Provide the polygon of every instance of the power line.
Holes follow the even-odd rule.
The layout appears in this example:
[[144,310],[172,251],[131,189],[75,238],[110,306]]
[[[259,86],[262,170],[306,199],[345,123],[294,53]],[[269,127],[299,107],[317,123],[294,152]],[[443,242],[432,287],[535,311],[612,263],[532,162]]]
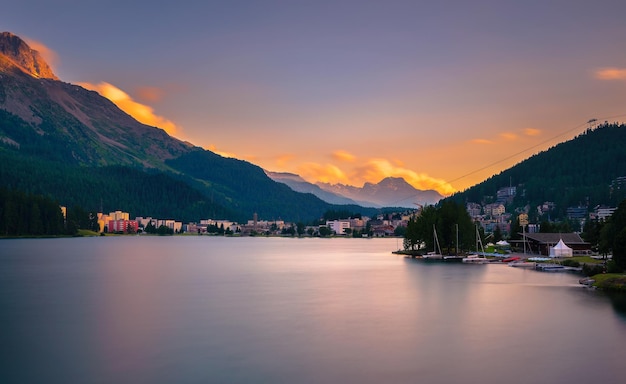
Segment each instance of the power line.
[[[626,117],[626,114],[621,114],[619,115],[609,116],[598,119],[591,119],[584,123],[575,126],[557,134],[549,138],[506,157],[496,161],[477,169],[456,178],[448,181],[444,181],[445,183],[450,184],[457,181],[474,174],[494,166],[498,164],[520,155],[530,150],[543,145],[554,140],[559,137],[571,132],[575,130],[578,130],[585,126],[589,124],[595,123],[599,120],[603,120],[608,121],[608,120],[622,117]],[[393,203],[395,204],[408,199],[412,197],[416,197],[419,195],[415,195],[399,200]]]
[[[580,128],[598,120],[599,119],[591,119],[591,120],[564,131],[541,142],[524,149],[514,154],[489,164],[485,166],[461,176],[446,182],[449,184],[474,174],[510,159],[515,157],[537,147],[552,141],[557,138]],[[601,118],[602,120],[609,121],[607,120],[620,117],[625,117],[626,114],[618,115]]]

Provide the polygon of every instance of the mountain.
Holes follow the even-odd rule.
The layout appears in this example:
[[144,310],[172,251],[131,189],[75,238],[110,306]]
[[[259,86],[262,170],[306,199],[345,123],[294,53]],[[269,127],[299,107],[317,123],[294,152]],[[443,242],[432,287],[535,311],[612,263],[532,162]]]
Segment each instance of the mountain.
[[273,180],[285,184],[294,191],[304,193],[311,193],[324,201],[333,204],[348,204],[361,205],[367,207],[371,207],[376,206],[366,202],[357,202],[349,198],[325,190],[314,184],[308,182],[298,175],[290,173],[271,172],[266,170],[265,173]]
[[0,108],[30,127],[25,129],[14,128],[12,132],[4,132],[3,142],[12,144],[24,153],[29,153],[48,160],[59,160],[80,165],[106,165],[119,164],[162,168],[162,160],[179,156],[190,151],[194,147],[170,136],[163,130],[141,124],[98,93],[86,90],[81,87],[59,81],[36,51],[31,50],[18,36],[5,32],[0,35],[0,70],[2,75],[0,93]]
[[429,205],[436,203],[444,197],[434,190],[423,191],[416,189],[409,184],[402,178],[387,177],[376,184],[366,182],[362,188],[341,184],[318,183],[314,184],[308,182],[298,175],[290,173],[283,173],[266,171],[267,175],[275,181],[286,184],[295,191],[306,193],[311,193],[325,201],[334,204],[356,204],[366,207],[380,208],[385,207],[400,207],[415,208],[416,204]]
[[11,61],[16,68],[34,77],[58,80],[49,66],[37,51],[32,49],[20,38],[8,32],[2,32],[0,35],[0,50],[5,60]]
[[[309,221],[321,217],[326,210],[337,208],[312,195],[294,192],[284,184],[274,182],[257,166],[241,160],[226,158],[170,136],[162,129],[141,124],[98,93],[58,80],[41,56],[17,36],[5,32],[0,34],[0,183],[6,187],[50,196],[65,205],[78,204],[88,210],[127,210],[133,215],[167,217],[190,221],[212,217],[245,221],[256,212],[261,218]],[[353,205],[345,209],[372,215],[375,211]]]
[[500,188],[511,186],[517,187],[514,199],[508,203],[507,212],[528,210],[532,221],[538,214],[535,207],[547,201],[555,203],[555,208],[549,214],[549,219],[564,219],[567,215],[567,207],[585,207],[589,211],[598,205],[617,206],[626,196],[626,125],[606,122],[594,129],[589,129],[571,140],[559,144],[547,150],[543,151],[492,177],[462,192],[455,194],[448,198],[462,203],[471,202],[493,202]]
[[434,190],[420,190],[415,188],[409,184],[402,178],[387,177],[376,184],[366,182],[361,188],[353,186],[341,184],[317,183],[316,185],[322,189],[329,192],[352,199],[362,204],[378,207],[387,206],[406,207],[415,208],[416,204],[427,205],[435,204],[444,197]]

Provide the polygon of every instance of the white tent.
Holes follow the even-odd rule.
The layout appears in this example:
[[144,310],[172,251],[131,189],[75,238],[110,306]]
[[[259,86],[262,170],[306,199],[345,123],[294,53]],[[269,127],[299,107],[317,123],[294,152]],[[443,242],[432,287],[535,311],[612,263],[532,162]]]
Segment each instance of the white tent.
[[560,239],[558,243],[553,247],[550,248],[550,257],[572,257],[573,255],[573,250],[564,243],[562,239]]

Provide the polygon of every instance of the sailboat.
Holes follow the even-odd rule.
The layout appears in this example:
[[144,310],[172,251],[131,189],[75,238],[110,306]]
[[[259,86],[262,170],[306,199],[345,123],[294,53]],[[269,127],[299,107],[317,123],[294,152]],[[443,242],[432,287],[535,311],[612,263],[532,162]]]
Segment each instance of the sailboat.
[[442,260],[443,258],[442,254],[441,253],[441,249],[439,244],[436,230],[435,225],[433,225],[434,241],[434,250],[433,252],[429,252],[421,257],[424,259],[431,260]]
[[463,258],[463,257],[459,255],[458,240],[458,224],[455,224],[456,232],[456,250],[455,255],[448,255],[443,257],[445,261],[450,262],[461,262]]
[[508,266],[514,267],[525,268],[533,268],[533,270],[536,266],[536,263],[531,261],[526,260],[526,243],[525,226],[522,226],[524,253],[524,259],[516,260],[508,263]]
[[[484,264],[489,262],[489,260],[485,257],[484,256],[485,253],[483,245],[479,235],[478,226],[476,226],[476,252],[475,254],[471,254],[464,258],[462,260],[463,263],[478,264]],[[478,247],[479,243],[482,251],[482,255],[478,254]]]

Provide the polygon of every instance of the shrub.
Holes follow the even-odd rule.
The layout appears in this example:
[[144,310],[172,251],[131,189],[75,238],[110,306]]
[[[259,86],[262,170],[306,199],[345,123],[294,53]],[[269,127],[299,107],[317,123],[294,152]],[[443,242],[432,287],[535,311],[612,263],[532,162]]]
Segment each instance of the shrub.
[[580,265],[579,261],[567,259],[565,260],[564,260],[560,263],[564,266],[573,267],[579,267]]
[[608,260],[610,261],[607,261],[606,266],[607,273],[620,273],[622,272],[621,268],[612,260]]
[[592,276],[603,273],[605,272],[605,268],[604,265],[598,264],[584,264],[582,268],[582,271],[583,275],[588,276]]

